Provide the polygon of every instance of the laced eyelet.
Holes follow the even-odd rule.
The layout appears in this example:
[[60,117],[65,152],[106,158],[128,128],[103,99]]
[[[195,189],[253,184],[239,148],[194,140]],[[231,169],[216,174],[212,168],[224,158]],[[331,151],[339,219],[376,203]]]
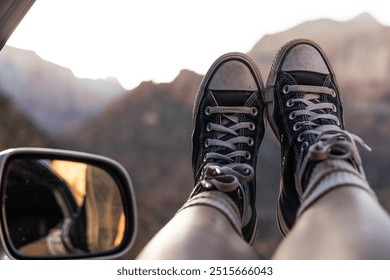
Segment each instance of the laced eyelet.
[[207,138],[204,143],[204,147],[207,148],[209,147],[209,138]]
[[302,142],[304,140],[302,134],[303,133],[300,133],[297,138],[298,143],[299,142]]
[[250,160],[251,159],[251,155],[247,150],[245,154],[245,159],[248,160]]
[[205,109],[205,113],[208,117],[209,116],[212,114],[210,113],[211,107],[209,106],[208,105]]
[[293,113],[292,111],[289,115],[289,119],[291,120],[294,120],[296,118],[296,114],[294,110]]
[[336,105],[333,104],[332,109],[333,112],[337,112],[337,108]]
[[[203,162],[206,162],[208,158],[207,154],[205,154],[203,158]],[[203,170],[202,173],[204,173]]]
[[255,128],[255,124],[251,122],[249,125],[249,129],[250,131],[254,131],[256,127]]
[[305,143],[304,141],[301,147],[301,151],[302,150],[306,149],[309,145],[309,143],[305,141]]
[[285,85],[282,90],[283,94],[288,94],[289,92],[289,85]]
[[295,131],[298,131],[301,127],[301,123],[300,122],[296,122],[293,127],[294,132]]
[[206,127],[206,131],[209,132],[211,132],[211,123],[208,123]]
[[292,107],[295,103],[293,99],[289,99],[286,103],[287,108],[288,107]]
[[254,145],[254,141],[253,138],[250,137],[248,140],[248,146],[252,147]]
[[252,116],[257,116],[258,112],[258,109],[255,107],[250,108],[252,109]]
[[332,95],[332,97],[336,97],[336,93],[334,89],[332,89],[331,97]]
[[338,127],[339,125],[340,127],[341,123],[339,119],[338,118],[336,123]]

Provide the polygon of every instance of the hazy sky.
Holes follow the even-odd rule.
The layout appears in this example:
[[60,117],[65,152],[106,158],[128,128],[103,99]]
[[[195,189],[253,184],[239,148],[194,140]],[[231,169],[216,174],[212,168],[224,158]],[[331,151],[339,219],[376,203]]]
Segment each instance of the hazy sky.
[[305,21],[324,17],[342,21],[348,20],[364,12],[370,12],[381,24],[390,25],[390,19],[387,1],[352,1],[332,0],[324,1],[302,0],[288,1],[235,0],[58,0],[38,0],[34,5],[10,38],[7,44],[15,47],[32,50],[45,59],[69,68],[79,77],[96,78],[116,77],[125,88],[131,89],[144,80],[153,80],[157,82],[169,82],[184,68],[204,74],[215,59],[224,53],[230,51],[248,52],[263,35],[282,31]]

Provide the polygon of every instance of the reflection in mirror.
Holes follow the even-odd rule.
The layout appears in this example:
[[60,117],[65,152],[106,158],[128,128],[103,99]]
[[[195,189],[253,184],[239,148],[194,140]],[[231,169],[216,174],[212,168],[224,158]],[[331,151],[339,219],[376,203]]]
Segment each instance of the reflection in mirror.
[[65,160],[33,159],[15,159],[9,160],[3,179],[3,214],[9,239],[15,249],[21,254],[35,256],[49,256],[84,253],[98,253],[113,249],[120,245],[124,238],[125,226],[124,207],[120,189],[115,179],[105,170],[97,166],[83,163]]

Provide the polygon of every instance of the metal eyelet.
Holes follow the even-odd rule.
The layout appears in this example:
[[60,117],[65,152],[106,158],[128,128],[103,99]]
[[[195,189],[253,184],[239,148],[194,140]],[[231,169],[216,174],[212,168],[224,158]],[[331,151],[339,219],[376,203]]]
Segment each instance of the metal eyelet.
[[213,124],[209,123],[208,123],[206,127],[206,131],[209,132],[211,132],[211,125]]
[[289,85],[285,85],[282,90],[283,94],[288,94],[289,92]]
[[339,119],[338,118],[336,123],[338,127],[339,125],[340,127],[341,123]]
[[292,107],[295,103],[296,102],[292,99],[290,99],[286,102],[286,106],[288,107]]
[[207,138],[204,143],[204,147],[207,148],[209,147],[209,138]]
[[332,93],[331,91],[331,96],[334,97],[336,97],[336,91],[333,89],[331,89]]
[[250,160],[251,159],[251,155],[247,150],[245,154],[245,159],[248,160]]
[[293,113],[292,111],[289,115],[289,119],[291,120],[294,120],[296,118],[296,114],[294,110]]
[[309,143],[305,141],[305,143],[304,141],[301,147],[301,151],[302,150],[306,149],[309,145]]
[[301,123],[300,122],[296,122],[293,127],[294,132],[295,131],[298,131],[301,127]]
[[297,138],[298,143],[299,142],[302,142],[304,140],[302,134],[303,133],[300,133]]
[[336,105],[333,104],[332,109],[333,112],[337,112],[337,108]]
[[252,147],[254,145],[254,141],[253,138],[250,137],[248,140],[248,146]]
[[252,116],[257,116],[258,112],[258,109],[255,107],[250,108],[252,109]]
[[249,125],[249,129],[250,131],[254,131],[256,128],[255,124],[251,122]]
[[210,110],[211,112],[211,107],[209,106],[208,105],[205,109],[205,113],[208,117],[209,116],[211,115]]

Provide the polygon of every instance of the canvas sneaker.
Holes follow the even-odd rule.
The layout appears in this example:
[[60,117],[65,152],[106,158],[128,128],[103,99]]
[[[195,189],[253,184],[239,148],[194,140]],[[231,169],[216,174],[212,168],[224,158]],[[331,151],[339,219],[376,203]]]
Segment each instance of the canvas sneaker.
[[[298,214],[331,188],[346,184],[368,185],[365,179],[360,157],[356,147],[356,141],[367,147],[360,138],[346,131],[344,127],[342,99],[335,75],[326,56],[321,48],[314,42],[304,39],[297,39],[287,43],[280,49],[275,58],[266,85],[266,98],[269,123],[281,145],[281,182],[277,206],[277,214],[278,224],[282,234],[286,235],[294,224]],[[332,180],[321,180],[329,175]]]
[[216,60],[203,79],[197,95],[193,111],[192,152],[192,162],[195,186],[190,197],[190,203],[213,193],[211,200],[215,201],[216,195],[228,196],[235,206],[233,207],[224,205],[218,208],[228,207],[238,209],[237,216],[238,229],[248,243],[253,244],[256,235],[257,215],[255,204],[256,198],[256,187],[255,176],[257,157],[260,143],[263,139],[265,127],[264,105],[262,97],[264,90],[260,70],[251,58],[241,53],[227,53]]

